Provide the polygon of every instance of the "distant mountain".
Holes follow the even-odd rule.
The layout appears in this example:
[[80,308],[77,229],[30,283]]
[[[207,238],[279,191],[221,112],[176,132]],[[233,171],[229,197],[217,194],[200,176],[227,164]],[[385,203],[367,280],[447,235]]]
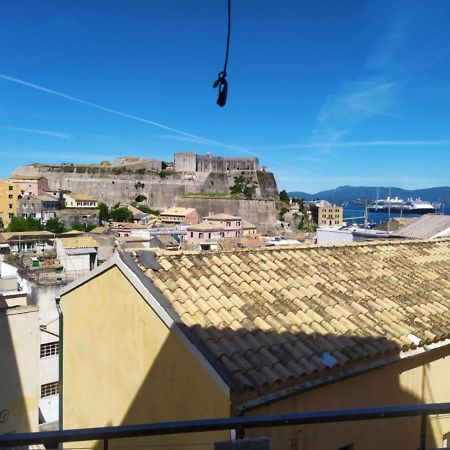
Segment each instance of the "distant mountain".
[[289,197],[302,197],[306,200],[321,199],[336,203],[356,201],[374,200],[388,197],[391,189],[391,197],[397,197],[405,199],[410,198],[420,198],[432,202],[441,202],[450,203],[450,187],[446,186],[440,187],[435,187],[424,189],[408,190],[395,187],[391,188],[387,187],[351,186],[341,186],[331,190],[327,190],[312,194],[301,192],[289,192]]

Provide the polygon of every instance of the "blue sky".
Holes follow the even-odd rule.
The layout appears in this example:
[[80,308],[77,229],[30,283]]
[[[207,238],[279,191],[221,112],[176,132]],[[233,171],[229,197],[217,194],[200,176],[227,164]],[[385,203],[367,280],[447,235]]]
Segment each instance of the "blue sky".
[[175,151],[212,152],[217,155],[255,155],[275,173],[280,188],[313,192],[342,185],[388,185],[412,188],[449,185],[450,159],[450,3],[444,0],[416,1],[311,0],[305,1],[233,0],[233,27],[228,74],[230,89],[227,107],[217,108],[212,84],[223,63],[226,24],[226,0],[177,0],[15,1],[3,0],[0,7],[0,177],[5,177],[17,166],[33,162],[93,162],[129,154],[171,160]]

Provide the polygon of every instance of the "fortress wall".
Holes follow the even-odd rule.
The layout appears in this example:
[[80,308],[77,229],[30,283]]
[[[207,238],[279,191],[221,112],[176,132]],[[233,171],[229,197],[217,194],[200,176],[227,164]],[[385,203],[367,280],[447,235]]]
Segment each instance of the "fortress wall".
[[251,199],[253,200],[236,199],[200,198],[178,197],[176,201],[177,206],[196,208],[201,217],[205,217],[210,213],[225,213],[238,216],[250,222],[258,227],[261,232],[265,233],[273,231],[276,225],[277,213],[276,202],[273,200]]
[[260,196],[263,198],[278,198],[278,190],[275,178],[273,172],[259,171],[256,172],[257,180],[260,192]]
[[[61,167],[35,166],[31,165],[17,168],[13,174],[30,175],[41,175],[47,178],[51,189],[59,189],[89,194],[95,197],[100,202],[104,202],[110,206],[119,203],[128,203],[135,200],[138,195],[144,196],[151,207],[158,209],[163,209],[173,206],[177,203],[177,198],[190,193],[223,193],[228,194],[234,182],[234,177],[240,175],[241,171],[232,171],[228,173],[197,172],[191,173],[164,173],[162,178],[158,172],[142,173],[129,173],[113,174],[108,171],[104,173],[91,173],[63,172],[67,168]],[[275,180],[272,174],[265,172],[256,172],[248,171],[245,176],[250,176],[259,183],[256,192],[256,197],[277,198],[277,193]],[[253,220],[248,218],[249,222],[260,223],[255,215]],[[145,184],[143,188],[136,188],[137,182]],[[223,211],[233,214],[233,211]]]

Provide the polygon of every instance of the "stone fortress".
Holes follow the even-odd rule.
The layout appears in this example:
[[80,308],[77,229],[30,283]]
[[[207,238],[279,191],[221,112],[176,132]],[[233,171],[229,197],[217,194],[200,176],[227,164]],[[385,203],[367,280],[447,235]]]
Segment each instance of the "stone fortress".
[[[260,167],[257,157],[224,157],[214,156],[210,153],[203,155],[192,152],[175,153],[173,162],[165,162],[159,160],[128,156],[122,157],[111,162],[103,161],[98,164],[73,164],[69,163],[53,164],[35,163],[17,168],[11,175],[43,176],[48,178],[50,188],[85,193],[110,206],[120,203],[129,203],[133,201],[141,201],[156,209],[163,209],[173,206],[191,206],[197,208],[201,215],[206,215],[210,212],[224,212],[240,216],[253,223],[259,224],[267,230],[275,225],[276,217],[276,206],[275,202],[278,197],[277,185],[273,174]],[[219,198],[221,193],[225,198],[234,182],[234,177],[243,174],[255,183],[256,191],[254,200]]]

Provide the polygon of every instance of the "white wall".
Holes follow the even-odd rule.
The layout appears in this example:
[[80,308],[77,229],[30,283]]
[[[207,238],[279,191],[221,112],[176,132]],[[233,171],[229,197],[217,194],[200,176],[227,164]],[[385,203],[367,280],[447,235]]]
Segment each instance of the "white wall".
[[66,272],[76,271],[77,272],[90,271],[90,254],[72,255],[68,254],[66,257],[66,264],[64,268]]
[[317,244],[336,243],[346,243],[353,242],[353,235],[351,231],[340,230],[332,229],[327,229],[317,228]]

